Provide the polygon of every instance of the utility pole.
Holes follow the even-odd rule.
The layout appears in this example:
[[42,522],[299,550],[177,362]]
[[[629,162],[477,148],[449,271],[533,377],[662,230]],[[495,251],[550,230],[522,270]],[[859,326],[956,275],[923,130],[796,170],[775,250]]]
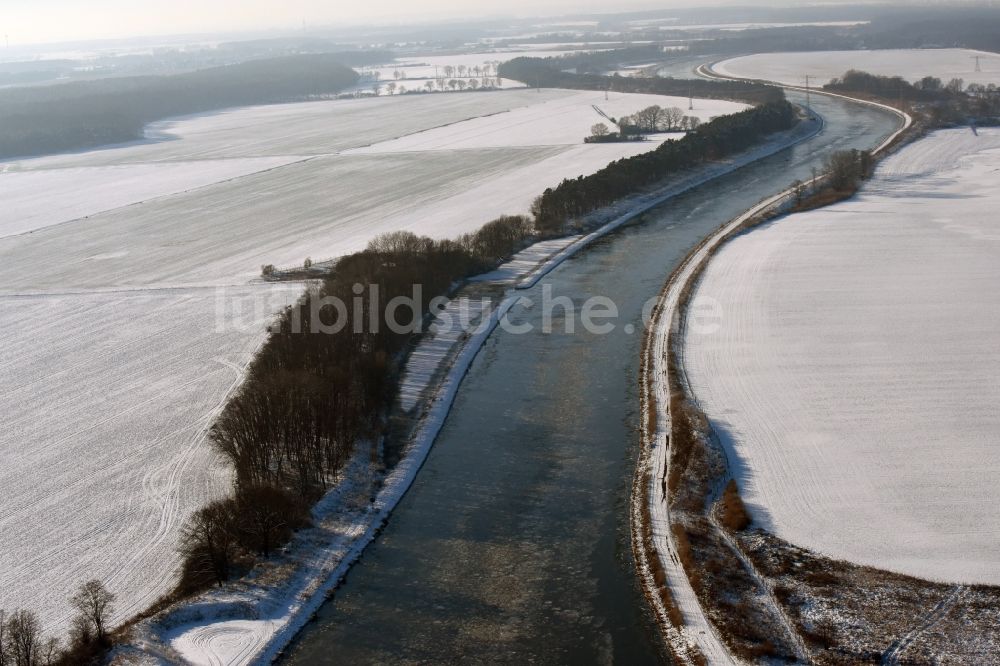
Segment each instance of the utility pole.
[[980,73],[978,72],[982,72],[980,58],[981,60],[981,56],[977,55],[976,56],[972,56],[975,61],[975,72]]
[[689,111],[694,110],[693,103],[693,91],[691,87],[689,85]]
[[807,74],[805,77],[806,91],[806,97],[807,109],[811,115],[812,114],[811,107],[811,98],[810,79],[810,75]]

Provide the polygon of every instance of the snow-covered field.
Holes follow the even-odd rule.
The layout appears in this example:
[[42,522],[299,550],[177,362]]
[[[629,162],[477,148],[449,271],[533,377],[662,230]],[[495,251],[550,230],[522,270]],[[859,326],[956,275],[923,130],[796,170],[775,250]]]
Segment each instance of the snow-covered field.
[[[1000,54],[962,49],[900,49],[895,50],[820,51],[812,52],[788,52],[757,54],[730,59],[716,64],[713,70],[722,75],[740,78],[761,79],[799,86],[805,85],[807,74],[813,85],[821,86],[853,69],[886,76],[900,76],[912,82],[929,75],[939,78],[946,84],[953,78],[963,79],[965,83],[1000,84]],[[976,55],[979,59],[981,71],[976,71]]]
[[[379,89],[380,94],[387,94],[386,84],[392,82],[407,90],[422,90],[429,81],[436,85],[438,80],[464,80],[489,78],[494,81],[498,65],[510,60],[521,57],[547,58],[591,51],[607,50],[607,48],[569,49],[570,45],[553,44],[550,48],[541,48],[537,45],[524,45],[512,49],[458,54],[410,56],[400,57],[394,63],[363,69],[365,75],[377,74],[378,81],[360,82],[355,88],[362,90]],[[525,83],[504,78],[499,80],[502,89],[525,88]],[[461,73],[459,67],[465,68]]]
[[[405,85],[409,79],[431,79],[445,76],[444,67],[466,67],[465,78],[474,76],[468,72],[469,68],[487,68],[492,72],[500,64],[521,57],[548,58],[583,52],[582,50],[555,49],[551,50],[529,48],[522,51],[512,50],[503,50],[473,53],[438,55],[410,56],[397,59],[397,63],[377,68],[383,82],[393,80],[395,71],[403,73],[407,79],[399,81]],[[504,79],[505,87],[522,84]],[[456,70],[450,78],[461,78]]]
[[686,31],[703,31],[708,30],[741,31],[763,29],[794,27],[848,27],[868,24],[870,21],[824,21],[802,22],[751,22],[700,24],[683,24],[676,18],[659,18],[655,19],[640,19],[627,22],[631,27],[644,29],[655,28],[665,31],[677,30]]
[[27,171],[11,171],[0,174],[0,199],[5,203],[0,215],[0,237],[15,235],[160,197],[179,193],[284,165],[300,158],[276,157],[206,160],[187,162],[163,162],[55,169],[38,169]]
[[[323,602],[324,594],[335,586],[413,481],[448,413],[466,370],[491,331],[518,301],[517,290],[530,288],[550,271],[591,242],[630,222],[663,200],[813,135],[819,125],[804,123],[791,132],[776,135],[770,142],[729,162],[703,167],[671,182],[667,187],[636,197],[599,228],[587,234],[539,242],[521,252],[497,270],[474,279],[501,288],[478,293],[495,293],[491,301],[458,299],[451,301],[430,335],[423,337],[410,357],[402,377],[398,403],[404,411],[420,407],[416,426],[401,463],[384,479],[374,504],[368,504],[369,493],[360,488],[361,503],[350,497],[354,490],[339,488],[324,499],[314,512],[317,527],[300,533],[284,555],[267,562],[244,579],[186,601],[139,626],[134,643],[120,649],[121,663],[155,664],[180,658],[192,664],[230,664],[265,663],[282,648]],[[267,578],[266,587],[257,582]]]
[[828,208],[787,217],[733,240],[710,262],[695,297],[715,300],[720,316],[705,319],[685,336],[684,361],[694,394],[729,449],[742,493],[757,521],[783,539],[829,556],[939,581],[1000,584],[1000,529],[997,446],[1000,429],[1000,354],[996,353],[1000,321],[1000,228],[996,182],[1000,167],[1000,129],[976,135],[968,130],[938,131],[886,160],[858,197]]
[[244,107],[162,121],[150,125],[145,132],[149,140],[85,152],[0,163],[0,177],[6,171],[99,166],[170,161],[214,160],[218,159],[328,155],[480,116],[500,113],[568,95],[570,91],[544,90],[540,92],[519,90],[487,93],[418,95],[384,99],[355,99]]
[[[694,111],[689,109],[689,99],[658,95],[612,93],[606,100],[603,92],[585,91],[496,115],[483,117],[385,142],[350,154],[512,147],[581,145],[583,138],[591,134],[591,127],[599,122],[609,123],[597,115],[591,106],[595,105],[616,119],[652,105],[682,108],[686,115],[695,116],[706,122],[713,117],[738,112],[748,107],[738,103],[715,100],[696,100]],[[627,144],[601,144],[583,146],[587,149],[609,145],[611,151],[619,151],[622,156],[650,150],[656,145],[640,143],[634,146]],[[665,137],[651,137],[660,141]]]
[[203,432],[263,338],[272,312],[299,296],[299,284],[277,288],[228,290],[225,296],[229,313],[243,313],[242,325],[215,330],[217,294],[211,288],[79,294],[53,293],[32,297],[0,296],[0,363],[4,380],[0,403],[5,422],[0,437],[0,608],[27,606],[39,611],[48,630],[57,630],[68,619],[68,595],[84,580],[97,576],[119,595],[116,620],[141,610],[169,587],[173,577],[173,541],[186,513],[227,490],[230,476],[226,467],[204,443]]
[[[77,208],[86,205],[92,210],[114,200],[94,198],[78,189],[81,156],[42,159],[47,169],[27,171],[29,160],[17,165],[23,171],[0,174],[0,184],[24,178],[51,185],[45,197],[52,214],[45,218],[47,224],[76,221],[5,239],[0,245],[2,292],[74,288],[243,283],[257,275],[262,264],[297,265],[308,256],[320,260],[363,248],[374,235],[403,228],[444,238],[474,230],[500,214],[527,212],[533,198],[549,185],[599,169],[615,159],[654,149],[659,142],[583,145],[582,139],[600,118],[590,106],[595,101],[604,104],[602,93],[545,93],[512,92],[468,95],[486,99],[485,117],[462,121],[346,153],[284,155],[284,168],[272,168],[170,196],[162,196],[77,219]],[[124,170],[201,168],[203,161],[159,161],[160,143],[97,152],[90,159],[106,161],[109,153],[126,153]],[[267,154],[280,144],[283,124],[272,124],[273,107],[263,107],[264,127],[256,132],[239,111],[232,114],[245,135],[258,135],[254,142]],[[643,95],[617,95],[607,104],[614,113],[632,112],[653,103],[677,100]],[[199,152],[201,135],[209,145],[219,140],[193,120],[195,136],[183,135],[175,142]],[[706,117],[742,109],[740,104],[697,101],[695,113]],[[357,102],[327,102],[326,123],[337,135],[336,106],[343,103],[353,116]],[[131,203],[146,193],[127,189],[125,181],[104,186]],[[387,126],[384,107],[403,100],[360,100],[378,111]],[[0,227],[21,224],[19,216],[0,210]],[[150,165],[132,162],[141,147],[156,155]],[[497,113],[502,105],[490,98],[508,98],[507,106],[537,102],[532,106]],[[226,147],[234,155],[253,149],[235,142]],[[306,125],[316,117],[314,105],[305,105]],[[111,168],[107,166],[83,171],[94,176]],[[73,166],[61,169],[54,164],[73,158]],[[423,99],[460,98],[464,95],[439,95]],[[376,135],[392,131],[382,125]]]
[[[263,337],[267,320],[302,289],[293,284],[269,301],[270,286],[252,283],[262,264],[297,265],[309,256],[319,260],[359,249],[379,233],[403,228],[444,238],[472,230],[500,214],[522,212],[545,187],[596,169],[617,158],[657,147],[658,142],[584,146],[581,139],[600,118],[589,106],[596,94],[518,91],[336,101],[238,109],[157,123],[146,141],[82,153],[14,161],[0,165],[0,190],[7,205],[0,212],[0,322],[6,383],[0,402],[7,426],[0,436],[0,587],[4,609],[24,607],[40,611],[48,631],[58,633],[66,627],[68,594],[88,577],[102,578],[119,597],[117,620],[137,610],[168,589],[177,561],[173,543],[189,512],[225,489],[228,476],[206,445],[204,431]],[[225,302],[265,304],[236,327],[226,315],[218,329],[219,297],[215,287],[224,287]],[[553,131],[560,123],[551,113],[518,112],[551,102],[577,123],[547,144],[539,123]],[[419,132],[421,145],[403,150],[376,146],[368,155],[343,152]],[[614,112],[632,112],[661,99],[617,97]],[[462,137],[462,151],[446,144],[454,134]]]

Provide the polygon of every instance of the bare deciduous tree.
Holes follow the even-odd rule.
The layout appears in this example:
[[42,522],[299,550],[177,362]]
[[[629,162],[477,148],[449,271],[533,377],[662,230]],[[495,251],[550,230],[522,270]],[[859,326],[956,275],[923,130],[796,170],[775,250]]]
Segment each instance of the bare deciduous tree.
[[7,619],[5,611],[0,608],[0,666],[8,666],[7,645],[6,622]]
[[664,115],[664,111],[660,106],[653,105],[637,112],[631,118],[632,122],[642,131],[651,133],[658,131],[662,123]]
[[292,530],[301,526],[301,518],[306,512],[300,501],[288,493],[276,488],[268,487],[241,489],[237,499],[237,515],[239,531],[246,547],[267,557],[276,545],[286,541]]
[[40,658],[40,662],[46,666],[53,666],[60,662],[61,652],[59,639],[54,637],[49,637],[41,647]]
[[684,117],[684,111],[676,106],[663,110],[661,120],[663,127],[668,131],[681,129],[681,123]]
[[33,612],[25,610],[20,610],[13,613],[6,622],[6,635],[7,657],[14,666],[37,666],[42,648],[41,623]]
[[71,604],[83,618],[91,624],[95,638],[102,643],[107,637],[107,622],[112,611],[115,597],[99,580],[94,579],[84,583],[70,599]]
[[233,532],[235,522],[232,512],[232,500],[222,500],[210,504],[193,514],[182,530],[180,541],[180,549],[190,570],[187,574],[210,579],[220,586],[229,579],[238,552],[236,536]]

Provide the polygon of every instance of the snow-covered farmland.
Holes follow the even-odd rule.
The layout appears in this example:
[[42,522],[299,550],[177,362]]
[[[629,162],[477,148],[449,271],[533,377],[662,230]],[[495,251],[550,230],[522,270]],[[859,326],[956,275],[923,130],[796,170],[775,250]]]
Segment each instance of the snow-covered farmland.
[[[43,169],[4,172],[0,178],[0,198],[5,204],[0,216],[0,237],[15,235],[160,197],[179,193],[284,165],[301,158],[275,157],[222,160],[205,160],[189,162],[170,162],[56,169]],[[72,191],[75,196],[52,196],[56,193]]]
[[[5,425],[0,431],[0,607],[26,606],[39,611],[48,629],[57,630],[69,618],[68,594],[81,582],[97,576],[120,595],[116,620],[134,614],[167,590],[173,579],[174,543],[179,525],[189,512],[228,489],[229,472],[202,438],[217,408],[241,377],[241,370],[264,337],[266,324],[274,311],[298,296],[300,286],[229,289],[224,294],[225,307],[217,307],[219,295],[210,289],[0,297],[0,364],[4,381],[0,400]],[[216,312],[227,313],[229,324],[216,330]]]
[[[401,228],[446,238],[477,228],[497,215],[524,211],[545,186],[598,169],[616,158],[655,148],[659,143],[582,145],[583,137],[600,117],[590,108],[598,93],[517,91],[317,102],[238,109],[156,123],[145,141],[82,153],[14,161],[0,165],[0,191],[9,205],[0,210],[0,296],[5,386],[0,401],[7,427],[0,435],[0,587],[3,607],[39,610],[50,632],[65,629],[67,594],[86,578],[99,577],[119,596],[119,620],[167,590],[176,567],[175,541],[181,524],[203,501],[225,490],[228,476],[204,441],[204,431],[264,335],[266,320],[302,288],[292,285],[242,327],[217,327],[217,285],[237,300],[260,303],[271,287],[251,283],[263,264],[296,265],[306,258],[323,259],[361,248],[376,234]],[[608,112],[632,112],[665,98],[613,96]],[[419,146],[376,145],[417,133]],[[728,110],[705,102],[706,115]],[[359,154],[344,152],[373,145],[375,149]],[[559,127],[558,140],[545,141]]]
[[704,31],[708,30],[739,31],[795,27],[851,27],[870,23],[862,20],[852,21],[775,22],[751,22],[700,24],[688,24],[680,23],[678,18],[657,18],[653,19],[640,19],[627,22],[633,28],[645,29],[654,28],[665,31]]
[[[368,69],[365,73],[378,73],[379,82],[361,83],[358,87],[363,89],[378,85],[384,90],[385,84],[391,81],[410,90],[420,89],[429,81],[460,79],[480,78],[484,77],[493,78],[497,67],[504,62],[520,57],[546,58],[581,52],[562,49],[552,50],[528,49],[521,51],[496,51],[442,55],[409,56],[400,58],[394,63]],[[506,89],[524,87],[523,83],[507,79],[501,79],[501,86]],[[451,76],[447,76],[446,67],[453,68]],[[459,67],[465,68],[463,72],[458,71]],[[479,67],[479,75],[474,74]]]
[[[485,104],[489,115],[414,134],[347,154],[285,156],[287,164],[186,192],[110,210],[73,222],[0,241],[2,290],[20,292],[53,289],[192,284],[232,284],[254,278],[262,264],[297,265],[308,256],[321,260],[363,248],[374,235],[403,228],[444,238],[474,230],[498,214],[526,212],[532,200],[548,185],[599,169],[615,159],[654,149],[659,142],[583,145],[582,139],[599,118],[590,103],[603,102],[603,94],[567,92],[538,96],[536,105],[495,114],[496,102]],[[83,200],[71,175],[62,179],[63,170],[52,167],[43,174],[30,174],[64,188],[47,191],[48,205],[69,208]],[[656,102],[673,103],[677,99],[643,95],[616,95],[606,104],[612,113],[632,112]],[[255,132],[239,113],[234,113],[245,133],[259,135],[257,140],[266,152],[277,142],[283,126],[271,123],[271,107],[263,108],[266,131]],[[744,108],[736,103],[698,101],[695,113],[707,117]],[[512,96],[514,103],[530,103],[533,93],[515,92],[468,95],[482,98]],[[200,135],[213,144],[217,138],[200,132],[177,140],[197,150]],[[362,100],[378,110],[396,100]],[[4,181],[28,174],[12,172],[0,175],[0,190]],[[0,219],[16,225],[20,218],[0,213]],[[306,105],[307,118],[313,118],[312,105]],[[142,146],[155,153],[159,144]],[[336,117],[335,107],[325,112]]]
[[103,166],[127,163],[286,156],[309,156],[326,155],[485,115],[496,114],[568,95],[568,91],[549,90],[537,91],[517,90],[474,94],[436,94],[405,96],[388,99],[356,99],[247,107],[157,122],[146,128],[147,140],[98,150],[11,162],[0,165],[0,173],[28,169]]
[[[900,49],[896,50],[877,50],[790,52],[756,54],[723,61],[713,66],[716,72],[726,76],[774,81],[789,85],[805,86],[807,74],[813,85],[822,85],[852,69],[860,70],[883,76],[900,76],[913,82],[927,76],[934,76],[946,83],[955,78],[963,79],[965,83],[1000,84],[1000,54],[962,49]],[[981,71],[976,71],[977,55]]]
[[2,289],[26,291],[57,289],[66,284],[75,288],[244,283],[259,274],[261,264],[298,265],[308,256],[319,260],[363,248],[374,235],[404,227],[440,236],[452,236],[482,225],[470,209],[454,229],[442,225],[440,219],[429,214],[428,207],[443,205],[450,197],[466,195],[468,190],[555,154],[552,148],[524,150],[342,157],[326,156],[182,194],[114,210],[79,221],[0,241],[0,256],[4,257]]
[[[689,110],[689,98],[639,94],[611,94],[606,100],[603,92],[579,92],[493,116],[483,117],[385,142],[355,152],[370,152],[375,153],[510,147],[580,145],[596,123],[604,120],[591,108],[595,105],[612,117],[619,118],[652,105],[682,108],[687,115],[699,117],[703,122],[719,115],[735,113],[746,108],[744,104],[715,100],[697,100],[694,110]],[[624,144],[610,144],[623,155],[647,151],[656,146],[642,143],[635,146]],[[596,146],[585,146],[588,150]]]
[[888,159],[858,197],[828,208],[787,217],[733,240],[711,261],[695,295],[704,306],[684,339],[684,361],[693,392],[728,448],[745,499],[759,523],[786,540],[833,557],[936,580],[1000,584],[1000,542],[998,433],[1000,429],[1000,355],[997,350],[1000,321],[1000,228],[996,182],[1000,167],[1000,130],[937,132]]
[[[428,79],[445,76],[444,67],[465,67],[467,72],[470,68],[487,68],[491,70],[497,65],[521,57],[548,58],[583,52],[579,50],[568,50],[564,48],[552,50],[531,49],[472,53],[437,55],[409,56],[396,59],[397,63],[378,68],[379,72],[384,80],[392,80],[395,70],[404,73],[407,79],[419,78]],[[452,78],[458,75],[456,71]]]

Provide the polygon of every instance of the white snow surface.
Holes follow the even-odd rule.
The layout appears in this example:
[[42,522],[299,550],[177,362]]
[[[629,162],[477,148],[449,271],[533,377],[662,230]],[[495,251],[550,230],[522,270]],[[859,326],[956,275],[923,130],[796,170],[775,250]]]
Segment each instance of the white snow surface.
[[[244,314],[219,330],[215,329],[217,296],[214,290],[172,290],[0,297],[0,365],[4,379],[0,397],[5,426],[0,431],[0,606],[8,610],[25,607],[38,611],[47,631],[57,633],[70,620],[69,594],[86,579],[99,578],[119,596],[113,621],[120,621],[148,606],[174,583],[174,537],[188,513],[229,490],[230,470],[204,442],[204,433],[229,392],[240,382],[244,368],[263,339],[272,312],[299,296],[301,285],[229,289],[226,294],[230,315]],[[268,307],[252,308],[255,299]]]
[[[407,78],[395,81],[406,86],[411,79],[427,80],[445,76],[444,68],[449,66],[457,69],[449,79],[472,78],[472,74],[468,73],[464,76],[458,76],[457,66],[469,68],[489,66],[492,73],[494,63],[503,63],[521,57],[546,58],[606,49],[592,49],[582,50],[561,48],[548,50],[531,48],[520,50],[503,50],[456,54],[435,54],[415,56],[398,57],[397,62],[372,69],[379,72],[382,83],[395,80],[394,75],[396,71],[403,73]],[[504,87],[522,84],[504,79]]]
[[179,193],[287,164],[302,158],[290,157],[264,157],[184,162],[162,162],[54,169],[0,172],[0,199],[5,203],[0,212],[0,237],[24,233],[152,199]]
[[[768,143],[731,160],[695,170],[661,188],[635,196],[598,229],[589,233],[536,243],[493,272],[475,279],[507,288],[499,303],[452,300],[429,336],[424,336],[411,356],[404,371],[398,402],[405,411],[419,409],[419,425],[400,464],[388,475],[374,503],[366,506],[365,482],[360,489],[348,484],[332,492],[313,512],[317,527],[301,533],[283,555],[259,566],[249,577],[185,602],[140,625],[135,642],[119,650],[119,664],[150,664],[182,660],[194,664],[266,664],[283,648],[323,602],[325,595],[337,585],[411,484],[445,421],[463,378],[482,345],[511,308],[519,302],[516,291],[533,287],[539,280],[592,241],[619,228],[666,199],[813,135],[820,125],[804,123],[794,130],[774,136]],[[727,654],[713,634],[694,638],[708,655]],[[701,612],[692,591],[686,600]],[[690,631],[710,626],[704,621]]]
[[695,296],[719,314],[684,332],[684,363],[693,393],[731,451],[741,491],[757,523],[782,538],[829,556],[938,581],[1000,584],[1000,516],[996,513],[1000,411],[1000,354],[996,353],[1000,319],[1000,226],[997,220],[1000,130],[941,130],[889,157],[857,198],[827,208],[787,217],[734,239],[711,261]]
[[[513,147],[580,145],[596,123],[611,125],[591,108],[595,105],[612,117],[619,118],[653,105],[682,108],[685,113],[706,122],[712,117],[735,113],[748,108],[745,104],[715,100],[696,100],[694,111],[689,109],[689,99],[658,95],[612,93],[605,100],[605,93],[598,91],[574,91],[570,95],[503,113],[482,117],[385,142],[363,149],[351,151],[350,154]],[[682,133],[654,137],[658,142],[652,145],[648,142],[586,145],[587,149],[604,146],[621,152],[622,156],[650,150],[667,137],[680,138]]]
[[[600,118],[589,105],[604,98],[600,93],[507,91],[503,92],[321,102],[236,110],[161,124],[158,130],[174,138],[90,152],[9,163],[0,181],[49,183],[43,229],[0,240],[2,291],[24,293],[50,289],[223,284],[243,283],[257,275],[261,264],[298,265],[306,256],[321,260],[358,250],[379,233],[404,229],[441,238],[472,231],[498,215],[526,212],[532,200],[547,186],[594,171],[619,158],[654,149],[663,136],[646,142],[584,145],[582,139]],[[202,160],[249,159],[255,156],[276,158],[285,164],[167,196],[146,199],[148,191],[129,188],[127,179],[117,183],[117,200],[139,202],[79,218],[79,211],[113,205],[111,201],[84,193],[76,186],[82,168],[92,179],[112,164],[116,178],[135,169],[202,169]],[[633,111],[664,98],[625,95],[613,96],[611,109]],[[698,101],[695,110],[710,115],[744,107]],[[34,223],[0,213],[0,221],[12,227]],[[558,137],[542,146],[549,131]],[[373,143],[366,151],[349,150]]]
[[[945,85],[953,78],[963,79],[965,83],[1000,84],[1000,54],[974,50],[949,48],[951,49],[907,49],[763,53],[729,59],[715,64],[712,68],[719,74],[730,77],[767,80],[794,86],[804,86],[808,75],[813,85],[821,86],[853,69],[884,76],[900,76],[912,82],[927,76],[938,77]],[[977,55],[982,72],[975,72]]]
[[[307,255],[320,260],[362,248],[374,235],[403,228],[443,238],[474,230],[500,214],[523,212],[545,187],[594,170],[621,156],[655,148],[658,143],[597,145],[485,146],[472,149],[348,155],[341,152],[472,119],[576,96],[572,91],[457,94],[304,103],[236,109],[156,123],[145,141],[79,153],[0,163],[0,191],[9,205],[0,211],[0,297],[5,387],[0,392],[6,428],[0,435],[0,607],[39,610],[47,631],[59,635],[68,625],[67,595],[87,578],[101,577],[118,597],[116,622],[143,608],[170,587],[178,561],[174,542],[186,516],[227,489],[229,472],[213,454],[203,433],[265,335],[266,321],[303,289],[291,284],[270,301],[271,287],[252,283],[263,263],[298,266]],[[221,295],[231,312],[232,300],[245,305],[244,325],[216,328]],[[534,137],[531,122],[546,122],[536,114],[521,129]]]

